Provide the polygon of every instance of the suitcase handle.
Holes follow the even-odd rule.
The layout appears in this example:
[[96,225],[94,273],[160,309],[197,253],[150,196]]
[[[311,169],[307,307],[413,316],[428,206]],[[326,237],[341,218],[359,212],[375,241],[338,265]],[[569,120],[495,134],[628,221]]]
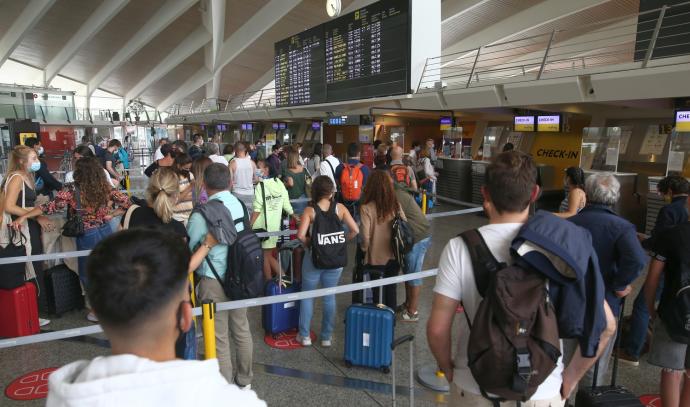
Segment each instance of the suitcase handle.
[[[613,353],[614,353],[614,361],[612,371],[611,385],[609,386],[612,388],[616,386],[619,358],[620,342],[621,326],[625,308],[625,298],[621,298],[621,305],[618,318],[616,334],[615,338],[612,338],[615,342]],[[599,359],[595,362],[594,370],[592,380],[592,391],[597,387],[596,385],[598,377],[599,371]]]
[[410,342],[414,340],[414,336],[412,335],[405,335],[401,337],[396,339],[395,339],[391,345],[391,349],[394,350],[400,345],[404,343],[409,341]]

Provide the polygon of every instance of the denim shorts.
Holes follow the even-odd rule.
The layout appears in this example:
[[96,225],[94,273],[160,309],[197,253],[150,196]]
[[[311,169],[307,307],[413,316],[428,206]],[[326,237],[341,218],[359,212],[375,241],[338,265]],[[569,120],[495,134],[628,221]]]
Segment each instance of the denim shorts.
[[674,341],[668,333],[664,323],[658,317],[654,323],[654,327],[651,346],[648,358],[648,363],[668,370],[672,370],[681,371],[690,368],[690,359],[687,351],[688,345]]
[[[423,262],[427,250],[431,242],[431,237],[428,237],[416,243],[415,243],[411,251],[405,255],[405,264],[403,268],[403,274],[410,274],[422,271]],[[416,287],[422,285],[422,279],[415,279],[407,282],[408,286]]]

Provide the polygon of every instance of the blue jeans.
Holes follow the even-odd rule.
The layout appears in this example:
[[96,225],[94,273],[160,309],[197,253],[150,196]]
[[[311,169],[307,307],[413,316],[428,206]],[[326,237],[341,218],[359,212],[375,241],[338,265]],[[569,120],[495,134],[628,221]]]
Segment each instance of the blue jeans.
[[[85,250],[91,250],[102,240],[112,234],[112,226],[108,223],[101,224],[101,226],[85,230],[84,235],[76,238],[76,247],[78,251]],[[88,257],[83,256],[78,258],[78,273],[85,289],[87,289],[88,285],[86,266]]]
[[[634,302],[633,309],[631,316],[629,333],[625,338],[625,343],[622,344],[624,350],[631,356],[639,358],[646,341],[649,322],[650,317],[644,294],[645,287],[644,285]],[[664,277],[662,273],[656,293],[656,301],[659,301],[664,287]]]
[[[426,252],[431,242],[431,237],[428,237],[416,243],[415,243],[411,251],[405,255],[405,265],[403,269],[403,274],[410,274],[422,271],[422,267]],[[422,279],[415,279],[407,282],[408,286],[416,287],[422,285]]]
[[[311,250],[306,250],[303,259],[301,290],[306,291],[317,289],[320,282],[321,288],[329,288],[337,286],[342,272],[344,268],[328,269],[319,269],[314,266],[311,255]],[[334,325],[336,306],[335,295],[322,296],[323,306],[323,310],[320,339],[323,340],[330,340],[334,329]],[[300,305],[299,332],[300,336],[304,337],[308,337],[310,333],[310,325],[313,313],[314,299],[303,299]]]
[[[307,201],[303,201],[305,202],[291,202],[291,205],[295,214],[300,215],[302,214],[304,210],[307,206],[309,202]],[[304,194],[297,198],[298,199],[305,199],[308,197]]]

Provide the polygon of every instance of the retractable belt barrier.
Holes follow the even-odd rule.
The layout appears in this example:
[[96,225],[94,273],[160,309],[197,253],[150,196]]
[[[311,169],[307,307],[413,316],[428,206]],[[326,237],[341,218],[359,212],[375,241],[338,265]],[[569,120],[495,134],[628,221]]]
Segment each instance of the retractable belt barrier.
[[[431,269],[415,273],[385,278],[378,280],[349,284],[331,288],[325,288],[295,293],[244,300],[215,303],[215,312],[219,312],[237,309],[254,307],[277,303],[281,303],[345,293],[371,288],[386,286],[416,279],[428,278],[437,275],[437,269]],[[96,334],[103,332],[99,325],[89,326],[9,339],[0,340],[0,349],[65,339],[75,337]],[[202,307],[193,308],[193,316],[202,316]]]
[[[91,251],[89,250],[82,250],[80,251],[74,251],[57,253],[11,257],[0,258],[0,265],[8,264],[32,262],[38,261],[57,260],[69,258],[84,257],[88,256]],[[442,217],[463,215],[473,213],[482,212],[484,208],[478,207],[473,208],[436,213],[425,215],[428,219]],[[272,237],[289,236],[297,234],[297,230],[284,230],[282,231],[257,233],[257,237]]]

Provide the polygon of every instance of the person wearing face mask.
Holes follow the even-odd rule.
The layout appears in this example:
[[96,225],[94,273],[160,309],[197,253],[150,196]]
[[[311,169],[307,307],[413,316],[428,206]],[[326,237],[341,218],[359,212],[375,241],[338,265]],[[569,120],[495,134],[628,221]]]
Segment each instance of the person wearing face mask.
[[421,151],[421,146],[419,142],[415,140],[412,144],[412,148],[409,152],[409,157],[412,162],[416,162],[417,158],[417,154]]
[[431,163],[433,164],[437,161],[437,157],[434,140],[430,138],[426,140],[426,147],[429,151]]
[[[164,405],[170,407],[194,405],[222,405],[231,400],[233,405],[248,407],[266,407],[252,390],[242,390],[222,376],[219,370],[219,360],[214,358],[202,361],[176,359],[175,344],[180,335],[191,329],[193,318],[189,292],[188,271],[190,255],[182,240],[163,231],[135,229],[116,233],[93,249],[88,262],[88,275],[92,285],[88,295],[111,346],[111,354],[93,359],[76,361],[57,370],[50,375],[47,407],[60,407],[90,405],[116,405],[139,406]],[[217,316],[228,316],[226,312]]]
[[[27,255],[36,255],[43,254],[43,247],[41,237],[41,230],[52,231],[55,226],[50,220],[39,212],[33,212],[36,202],[37,194],[35,188],[34,174],[39,170],[41,165],[35,150],[26,146],[19,145],[10,152],[7,172],[1,185],[4,199],[4,212],[12,216],[14,228],[19,230],[26,239],[26,245]],[[43,287],[43,269],[41,261],[26,262],[26,273],[27,279],[35,281],[39,286]],[[39,319],[39,324],[43,326],[50,322],[49,320]]]
[[174,209],[173,218],[178,221],[183,223],[185,226],[194,207],[193,194],[194,176],[191,172],[192,164],[192,158],[187,154],[178,154],[175,158],[172,168],[173,172],[178,176],[179,194],[176,204],[174,204]]
[[235,156],[230,164],[230,168],[232,177],[232,187],[233,195],[245,204],[247,210],[251,213],[254,200],[254,186],[255,176],[257,168],[255,163],[251,159],[247,153],[247,149],[244,142],[237,142],[234,149]]
[[178,236],[186,242],[187,240],[187,232],[184,224],[175,218],[177,205],[182,194],[179,191],[179,175],[171,168],[161,168],[153,174],[149,181],[148,187],[146,191],[146,202],[148,206],[143,206],[131,205],[127,212],[122,218],[120,223],[121,229],[128,229],[140,227],[151,228],[157,228]]
[[44,149],[40,141],[37,137],[32,137],[25,140],[25,145],[34,150],[39,158],[40,168],[35,173],[35,181],[36,191],[38,194],[52,196],[53,191],[60,191],[64,186],[56,179],[52,175],[49,171],[45,160],[41,159],[44,153]]

